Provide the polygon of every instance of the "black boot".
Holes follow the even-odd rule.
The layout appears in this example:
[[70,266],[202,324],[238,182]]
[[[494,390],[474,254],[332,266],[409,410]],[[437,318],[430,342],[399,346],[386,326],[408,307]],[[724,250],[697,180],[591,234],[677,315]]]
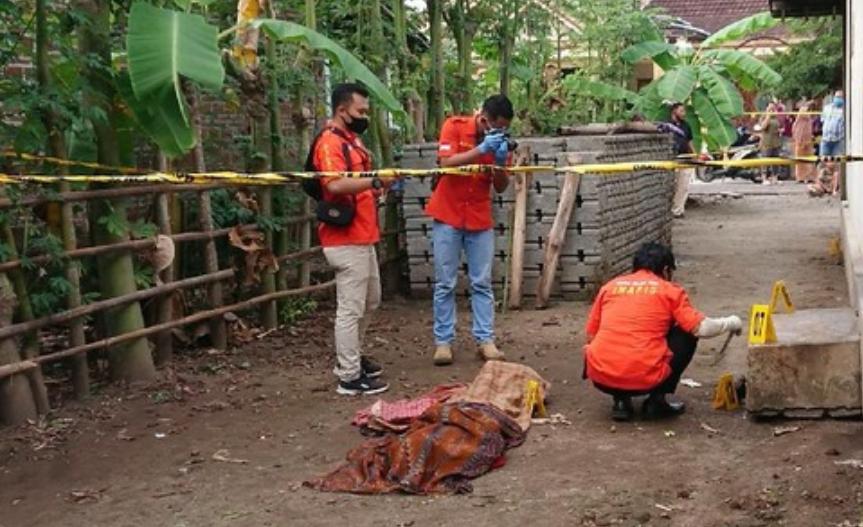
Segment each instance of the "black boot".
[[629,421],[633,418],[634,411],[631,399],[630,397],[621,397],[615,396],[612,413],[612,418],[614,421],[623,422]]
[[646,418],[651,419],[661,419],[679,416],[683,414],[686,408],[684,402],[671,402],[667,401],[664,394],[651,394],[645,401],[643,407],[643,413]]

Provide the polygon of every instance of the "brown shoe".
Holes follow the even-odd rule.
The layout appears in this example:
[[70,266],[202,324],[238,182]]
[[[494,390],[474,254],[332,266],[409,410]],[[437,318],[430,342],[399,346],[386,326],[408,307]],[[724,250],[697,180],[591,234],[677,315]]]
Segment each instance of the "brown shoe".
[[501,361],[505,360],[505,355],[500,351],[499,351],[494,342],[487,342],[479,345],[478,353],[483,360],[487,361],[496,360]]
[[449,365],[453,363],[453,357],[451,345],[445,344],[443,345],[438,345],[435,350],[433,361],[434,365],[438,366],[442,366]]

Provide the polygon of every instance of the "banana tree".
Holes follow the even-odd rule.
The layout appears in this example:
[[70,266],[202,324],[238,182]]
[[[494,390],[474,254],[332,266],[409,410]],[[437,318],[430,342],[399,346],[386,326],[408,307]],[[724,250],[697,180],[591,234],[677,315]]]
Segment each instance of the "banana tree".
[[745,52],[720,46],[740,39],[749,34],[771,28],[778,23],[767,11],[733,23],[719,30],[703,42],[697,52],[690,47],[673,45],[666,42],[658,29],[644,41],[629,47],[620,55],[623,60],[632,64],[649,59],[665,71],[663,75],[641,89],[638,93],[616,86],[575,77],[567,83],[569,90],[582,95],[627,102],[637,112],[652,120],[667,119],[667,102],[683,102],[687,107],[687,119],[693,132],[697,149],[704,142],[713,150],[726,148],[735,141],[737,135],[730,119],[743,114],[744,110],[740,88],[747,90],[775,86],[781,82],[781,76],[761,60]]
[[[207,89],[215,91],[221,89],[225,76],[219,44],[219,39],[232,33],[236,28],[220,34],[217,27],[208,23],[201,15],[155,7],[149,3],[138,1],[130,10],[127,38],[127,55],[128,75],[118,75],[116,81],[121,94],[139,123],[161,150],[171,157],[179,156],[189,151],[197,142],[188,113],[182,89],[182,78],[188,79]],[[277,41],[299,43],[326,54],[334,67],[342,68],[346,75],[364,84],[378,101],[391,112],[403,114],[401,105],[379,78],[351,53],[324,35],[300,24],[274,19],[259,19],[252,23]]]

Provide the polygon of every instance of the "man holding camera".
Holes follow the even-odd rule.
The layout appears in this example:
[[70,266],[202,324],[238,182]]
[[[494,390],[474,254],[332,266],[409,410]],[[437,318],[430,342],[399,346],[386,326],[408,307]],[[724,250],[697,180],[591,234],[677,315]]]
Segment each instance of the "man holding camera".
[[[490,190],[492,186],[500,194],[509,186],[509,175],[503,171],[489,171],[469,175],[443,174],[435,183],[433,192],[425,212],[433,218],[433,247],[436,283],[434,294],[434,333],[436,348],[433,361],[435,365],[447,365],[453,362],[452,342],[455,338],[456,314],[455,292],[462,251],[466,256],[471,293],[473,335],[478,345],[479,355],[485,360],[503,360],[504,356],[497,348],[494,341],[494,314],[495,304],[492,286],[492,266],[494,254],[494,237]],[[506,166],[513,144],[509,138],[508,128],[514,115],[512,103],[505,95],[494,95],[485,101],[480,112],[470,116],[454,116],[447,119],[442,126],[439,143],[438,158],[441,168],[448,168],[474,164]]]

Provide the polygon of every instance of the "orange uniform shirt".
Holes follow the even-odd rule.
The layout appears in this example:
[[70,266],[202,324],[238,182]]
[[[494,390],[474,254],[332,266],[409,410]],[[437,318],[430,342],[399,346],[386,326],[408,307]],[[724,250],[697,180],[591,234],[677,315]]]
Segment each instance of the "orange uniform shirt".
[[[349,203],[355,199],[355,217],[350,225],[342,227],[319,223],[318,232],[320,242],[323,247],[350,245],[369,245],[377,243],[380,238],[377,207],[376,193],[370,189],[354,195],[338,195],[330,193],[327,189],[327,185],[338,177],[327,177],[322,179],[323,199],[330,202]],[[371,156],[358,136],[347,130],[334,131],[331,124],[318,138],[313,155],[314,166],[319,171],[364,171],[371,170]]]
[[626,390],[648,390],[655,387],[667,378],[670,373],[671,352],[668,347],[666,338],[669,331],[674,324],[687,332],[693,333],[706,317],[691,305],[685,290],[680,286],[665,280],[648,271],[643,270],[616,278],[602,287],[593,305],[587,323],[586,330],[588,337],[592,339],[586,347],[587,376],[593,381],[610,388]]
[[[491,200],[492,175],[487,173],[467,176],[453,175],[442,175],[439,179],[426,208],[426,213],[436,220],[456,228],[472,231],[482,231],[493,227]],[[439,160],[472,150],[477,144],[476,116],[455,116],[447,119],[443,124],[440,135],[438,153]],[[489,153],[481,156],[475,164],[494,165],[494,153]]]

